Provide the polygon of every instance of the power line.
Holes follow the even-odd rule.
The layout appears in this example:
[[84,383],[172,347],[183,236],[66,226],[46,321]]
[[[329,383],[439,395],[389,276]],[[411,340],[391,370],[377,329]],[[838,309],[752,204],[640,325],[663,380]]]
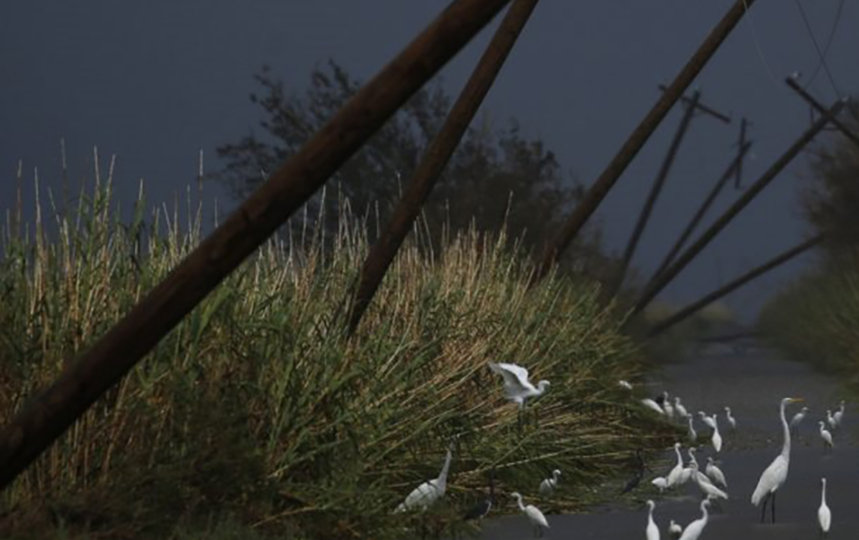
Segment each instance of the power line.
[[[830,71],[825,59],[825,52],[821,49],[817,40],[815,37],[808,18],[799,0],[793,0],[798,9],[805,26],[808,34],[814,46],[819,58],[818,70],[822,67],[827,76],[832,87],[838,97],[842,95],[839,90]],[[829,39],[831,44],[832,33]],[[808,84],[812,83],[810,80]]]
[[[752,16],[750,12],[747,20],[751,31],[753,42],[760,61],[764,66],[769,77],[774,85],[775,86],[780,88],[780,84],[778,80],[765,57],[765,56],[759,42]],[[749,6],[746,0],[743,0],[744,7],[746,12],[749,12]]]
[[[844,0],[840,0],[836,12],[826,43],[823,49],[823,56],[826,56],[833,41],[839,22],[840,22],[845,1]],[[823,62],[820,62],[812,73],[806,85],[806,88],[812,83],[823,65]]]

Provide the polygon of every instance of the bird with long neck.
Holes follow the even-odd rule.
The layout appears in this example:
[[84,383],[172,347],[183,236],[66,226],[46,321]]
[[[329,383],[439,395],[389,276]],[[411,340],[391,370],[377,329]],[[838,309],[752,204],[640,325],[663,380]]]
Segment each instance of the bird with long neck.
[[783,444],[781,452],[763,472],[751,497],[751,501],[756,507],[763,500],[763,504],[760,522],[764,521],[767,502],[771,500],[771,510],[772,522],[775,523],[775,500],[776,492],[786,480],[788,472],[791,447],[791,438],[790,429],[785,416],[786,404],[803,401],[801,398],[794,398],[786,397],[781,400],[780,407],[780,417],[783,433]]
[[416,487],[397,508],[395,512],[401,512],[417,508],[424,510],[445,494],[447,478],[452,458],[452,451],[453,443],[449,446],[443,466],[437,478],[425,482]]

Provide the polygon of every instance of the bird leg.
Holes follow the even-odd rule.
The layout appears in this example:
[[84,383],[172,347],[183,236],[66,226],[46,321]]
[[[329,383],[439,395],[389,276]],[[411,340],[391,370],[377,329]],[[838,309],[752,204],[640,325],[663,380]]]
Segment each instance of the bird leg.
[[768,493],[764,498],[762,506],[762,509],[760,522],[763,523],[765,522],[765,517],[767,504],[771,495]]
[[771,512],[771,517],[772,521],[771,521],[774,525],[775,521],[775,507],[776,493],[774,492],[772,493]]

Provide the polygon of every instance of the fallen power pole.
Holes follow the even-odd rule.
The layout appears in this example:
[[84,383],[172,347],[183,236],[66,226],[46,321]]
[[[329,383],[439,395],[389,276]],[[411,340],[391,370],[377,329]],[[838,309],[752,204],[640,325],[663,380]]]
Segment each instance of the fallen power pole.
[[363,264],[358,282],[357,292],[350,291],[347,334],[353,335],[403,241],[406,237],[427,198],[493,83],[503,64],[539,0],[515,0],[509,9],[442,126],[429,145],[406,190],[400,199],[386,228],[377,241],[372,247]]
[[756,278],[775,268],[819,244],[823,240],[824,234],[819,234],[782,253],[763,264],[751,270],[725,285],[717,289],[685,307],[652,327],[647,334],[646,338],[653,338],[702,309],[713,302],[730,293]]
[[755,0],[736,0],[731,8],[713,29],[673,81],[666,89],[645,117],[633,131],[601,174],[585,193],[581,201],[563,225],[554,239],[547,245],[540,263],[532,277],[532,285],[544,277],[598,206],[671,108],[695,78]]
[[[829,121],[827,116],[822,116],[762,174],[760,178],[745,191],[684,253],[680,255],[675,263],[667,268],[658,276],[654,282],[647,286],[631,312],[628,320],[643,310],[656,295],[705,248],[720,231],[749,204],[814,137]],[[831,115],[835,115],[844,105],[844,100],[838,100],[828,111]]]
[[859,137],[849,128],[836,118],[829,113],[825,108],[797,83],[795,77],[787,77],[785,80],[786,84],[808,103],[815,110],[822,115],[826,116],[829,115],[830,122],[859,148]]
[[[692,104],[696,110],[706,113],[719,120],[727,124],[731,123],[731,119],[729,116],[722,113],[699,102],[695,102],[694,105],[692,98],[687,97],[681,94],[680,101],[687,105]],[[668,88],[663,84],[659,84],[658,87],[661,91],[665,92]]]
[[0,432],[0,488],[5,487],[97,400],[108,389],[115,384],[211,291],[282,224],[404,103],[483,28],[510,0],[457,0],[450,5],[387,65],[358,91],[348,102],[233,213],[104,335],[87,350],[69,362],[57,380],[30,400]]
[[742,158],[747,148],[746,143],[747,126],[748,122],[744,116],[741,120],[739,139],[737,145],[739,158],[735,170],[735,183],[734,187],[738,190],[741,189],[742,171],[742,167],[743,163]]
[[674,259],[689,237],[732,175],[742,162],[744,156],[751,146],[752,142],[745,142],[737,156],[732,161],[717,181],[672,247],[663,259],[657,269],[652,275],[648,282],[648,285],[654,282],[657,277]]

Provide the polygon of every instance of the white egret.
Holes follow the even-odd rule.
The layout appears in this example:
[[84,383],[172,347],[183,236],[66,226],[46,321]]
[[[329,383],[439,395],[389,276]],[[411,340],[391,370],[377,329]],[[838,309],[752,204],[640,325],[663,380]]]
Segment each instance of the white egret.
[[672,540],[678,540],[681,535],[683,530],[681,526],[672,519],[669,525],[669,538]]
[[663,395],[662,406],[665,414],[669,419],[674,420],[674,409],[669,399],[668,392],[664,391],[662,395]]
[[544,479],[539,485],[539,493],[544,496],[547,496],[553,493],[556,488],[558,484],[558,480],[561,475],[561,470],[555,469],[552,473],[552,477]]
[[518,405],[521,411],[524,407],[525,401],[530,398],[542,395],[550,384],[548,380],[540,380],[536,388],[529,380],[529,373],[527,369],[516,364],[508,363],[497,363],[489,362],[488,365],[492,371],[501,375],[504,380],[504,388],[506,393],[506,397]]
[[624,380],[619,380],[618,383],[619,386],[627,390],[632,390],[633,386],[628,381]]
[[677,441],[674,446],[675,451],[677,459],[677,463],[676,464],[669,473],[667,479],[667,486],[670,487],[676,484],[683,470],[683,466],[682,457],[680,451],[681,444]]
[[722,438],[718,429],[717,419],[717,415],[715,413],[712,417],[713,423],[713,430],[711,438],[711,442],[714,448],[717,453],[721,451],[722,443]]
[[548,529],[549,525],[543,513],[534,505],[523,505],[522,495],[517,492],[514,492],[510,495],[515,498],[519,508],[525,515],[535,530],[536,536],[541,537],[543,533],[543,529]]
[[698,464],[695,454],[696,454],[697,449],[698,448],[693,446],[687,449],[687,453],[689,457],[689,461],[690,465],[693,463]]
[[841,400],[839,408],[833,415],[833,418],[835,422],[837,428],[841,427],[843,416],[845,409],[845,401]]
[[808,407],[804,406],[801,411],[795,414],[792,418],[790,422],[790,427],[791,431],[795,432],[797,430],[798,426],[803,420],[809,411]]
[[822,536],[827,536],[831,525],[831,511],[826,502],[826,479],[824,476],[821,480],[821,502],[817,514]]
[[702,411],[698,411],[698,414],[701,419],[705,424],[711,428],[715,428],[715,422],[714,417],[709,417]]
[[646,527],[646,540],[660,540],[660,533],[658,528],[653,519],[653,511],[655,507],[655,503],[651,500],[647,500],[646,503],[648,507],[648,521]]
[[706,475],[712,479],[714,484],[718,484],[727,489],[727,485],[725,476],[719,467],[715,464],[714,460],[711,455],[707,460],[708,462],[705,471]]
[[674,408],[676,413],[678,417],[683,418],[691,417],[685,407],[681,402],[680,397],[675,396],[674,401]]
[[834,431],[837,427],[836,421],[835,420],[831,412],[831,410],[827,410],[827,414],[826,421],[829,427]]
[[423,483],[416,487],[397,508],[395,512],[401,512],[418,508],[424,510],[431,505],[445,494],[447,477],[452,457],[452,449],[448,448],[445,460],[442,468],[437,478]]
[[737,426],[736,419],[732,416],[732,412],[730,406],[726,406],[724,407],[726,418],[730,426],[732,431],[735,431]]
[[658,488],[661,494],[668,486],[666,478],[662,477],[657,477],[653,479],[652,478],[651,483]]
[[641,399],[641,403],[648,408],[654,411],[664,415],[666,413],[659,404],[655,400],[648,398]]
[[832,434],[826,429],[823,421],[819,421],[819,428],[820,436],[823,441],[824,449],[825,451],[833,449],[833,441]]
[[781,452],[763,472],[751,497],[751,502],[756,506],[763,502],[761,522],[764,521],[766,506],[767,502],[772,499],[771,515],[773,524],[775,520],[775,500],[777,491],[785,481],[788,475],[791,444],[790,433],[787,421],[785,417],[785,407],[790,403],[804,401],[800,398],[784,397],[780,403],[780,419],[783,430],[783,446]]
[[690,523],[683,531],[678,540],[699,540],[703,531],[707,524],[709,515],[707,509],[711,502],[706,499],[701,502],[700,507],[702,513],[702,517]]
[[688,437],[690,443],[695,443],[697,439],[697,434],[693,426],[693,417],[690,415],[687,416],[688,424]]
[[691,464],[692,470],[692,479],[698,486],[705,495],[710,496],[714,499],[728,499],[728,494],[713,484],[708,477],[699,471],[697,463]]

